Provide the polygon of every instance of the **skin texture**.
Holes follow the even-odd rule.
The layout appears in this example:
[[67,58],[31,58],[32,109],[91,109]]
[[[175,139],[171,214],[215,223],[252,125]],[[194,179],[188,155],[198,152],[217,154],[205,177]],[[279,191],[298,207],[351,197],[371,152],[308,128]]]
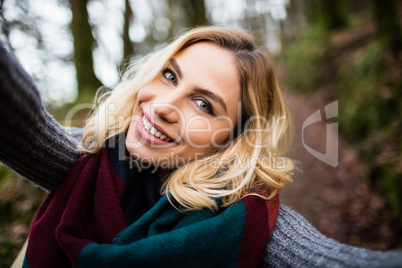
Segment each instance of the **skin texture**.
[[[229,139],[232,131],[238,120],[239,106],[238,104],[241,100],[241,92],[237,68],[234,58],[230,52],[221,48],[217,45],[205,42],[201,42],[190,46],[179,53],[172,59],[164,70],[151,82],[139,90],[132,114],[132,120],[130,124],[126,141],[126,145],[129,152],[142,161],[164,168],[175,168],[192,159],[202,156],[223,144]],[[171,139],[171,141],[162,140],[149,134],[145,128],[142,119],[144,115],[152,126]]]

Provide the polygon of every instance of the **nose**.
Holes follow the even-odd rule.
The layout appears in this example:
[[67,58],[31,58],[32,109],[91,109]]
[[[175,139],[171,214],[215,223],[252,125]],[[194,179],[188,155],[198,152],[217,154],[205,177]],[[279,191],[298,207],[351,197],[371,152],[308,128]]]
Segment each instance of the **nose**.
[[180,103],[184,101],[184,97],[176,93],[178,92],[172,92],[169,94],[167,94],[162,97],[161,96],[151,104],[151,111],[152,113],[152,109],[154,114],[164,121],[170,123],[178,123],[183,114],[182,115],[182,111]]

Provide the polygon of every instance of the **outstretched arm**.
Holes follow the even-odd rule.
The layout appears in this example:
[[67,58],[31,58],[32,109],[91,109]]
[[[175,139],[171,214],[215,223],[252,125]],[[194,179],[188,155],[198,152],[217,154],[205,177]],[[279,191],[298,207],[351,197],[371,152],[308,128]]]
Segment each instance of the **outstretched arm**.
[[[41,102],[39,93],[30,77],[23,69],[15,58],[7,52],[0,41],[0,160],[20,174],[42,187],[48,190],[55,188],[67,174],[79,155],[75,150],[75,141],[72,136],[79,140],[82,133],[81,129],[66,129],[68,133],[64,130],[44,108]],[[276,226],[272,237],[266,248],[264,259],[262,263],[262,267],[402,267],[402,252],[378,252],[345,245],[323,236],[300,215],[282,204]]]
[[282,204],[281,204],[278,218],[273,235],[266,248],[262,267],[332,267],[402,267],[402,251],[390,251],[386,252],[374,251],[342,244],[324,236],[301,216],[301,215]]
[[77,152],[75,151],[76,143],[63,129],[51,115],[44,108],[40,98],[39,92],[35,86],[31,78],[20,65],[15,57],[8,52],[0,41],[0,161],[5,164],[24,177],[25,177],[46,190],[50,190],[58,186],[62,180],[68,173],[78,156]]

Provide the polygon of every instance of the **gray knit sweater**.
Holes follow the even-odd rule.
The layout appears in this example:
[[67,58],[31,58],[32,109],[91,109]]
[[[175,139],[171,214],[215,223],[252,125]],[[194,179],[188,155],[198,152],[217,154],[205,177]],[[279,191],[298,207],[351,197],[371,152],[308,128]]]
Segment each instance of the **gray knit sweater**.
[[[42,104],[39,93],[32,80],[12,55],[8,53],[0,41],[0,160],[19,174],[46,190],[50,190],[57,187],[70,170],[79,154],[75,151],[77,141],[80,139],[81,129],[63,129],[45,109]],[[402,251],[381,252],[363,249],[342,244],[323,236],[300,215],[282,204],[280,208],[279,215],[273,235],[267,246],[261,265],[263,267],[402,267]]]

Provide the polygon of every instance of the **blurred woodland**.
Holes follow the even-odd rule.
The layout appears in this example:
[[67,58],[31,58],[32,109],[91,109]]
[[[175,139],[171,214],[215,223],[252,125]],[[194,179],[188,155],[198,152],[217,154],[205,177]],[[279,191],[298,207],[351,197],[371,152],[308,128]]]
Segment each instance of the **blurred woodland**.
[[[344,243],[379,250],[402,248],[402,29],[402,2],[395,0],[330,0],[152,0],[148,1],[132,0],[117,1],[105,0],[0,0],[0,39],[21,61],[38,85],[49,111],[63,124],[68,111],[77,104],[91,102],[100,86],[105,84],[107,74],[115,73],[118,81],[119,73],[130,61],[156,49],[187,29],[202,25],[218,25],[245,29],[253,33],[259,46],[271,55],[277,66],[278,77],[295,118],[296,128],[295,145],[289,153],[290,157],[300,161],[302,172],[296,174],[294,181],[283,192],[282,201],[302,214],[318,229],[326,235]],[[9,267],[29,233],[29,226],[35,212],[46,193],[0,164],[0,267]],[[339,116],[333,121],[339,123],[339,166],[332,167],[313,158],[301,144],[301,126],[306,118],[329,103],[339,100]],[[59,63],[72,73],[70,86],[75,95],[73,99],[54,101],[54,91],[64,83],[55,84],[49,76]],[[306,141],[325,152],[325,123],[312,126],[313,133]],[[55,16],[62,11],[66,16],[65,23],[55,30],[57,35],[48,37],[53,30],[46,26],[43,14]],[[83,110],[74,117],[74,126],[82,126],[88,110]],[[102,33],[112,21],[115,26],[114,36]],[[56,78],[67,79],[68,72],[58,71]],[[36,60],[26,58],[33,51],[37,52]],[[97,67],[109,65],[107,71],[101,72]],[[109,61],[99,61],[102,52]],[[113,37],[117,41],[109,44]],[[55,9],[45,9],[52,5]]]

